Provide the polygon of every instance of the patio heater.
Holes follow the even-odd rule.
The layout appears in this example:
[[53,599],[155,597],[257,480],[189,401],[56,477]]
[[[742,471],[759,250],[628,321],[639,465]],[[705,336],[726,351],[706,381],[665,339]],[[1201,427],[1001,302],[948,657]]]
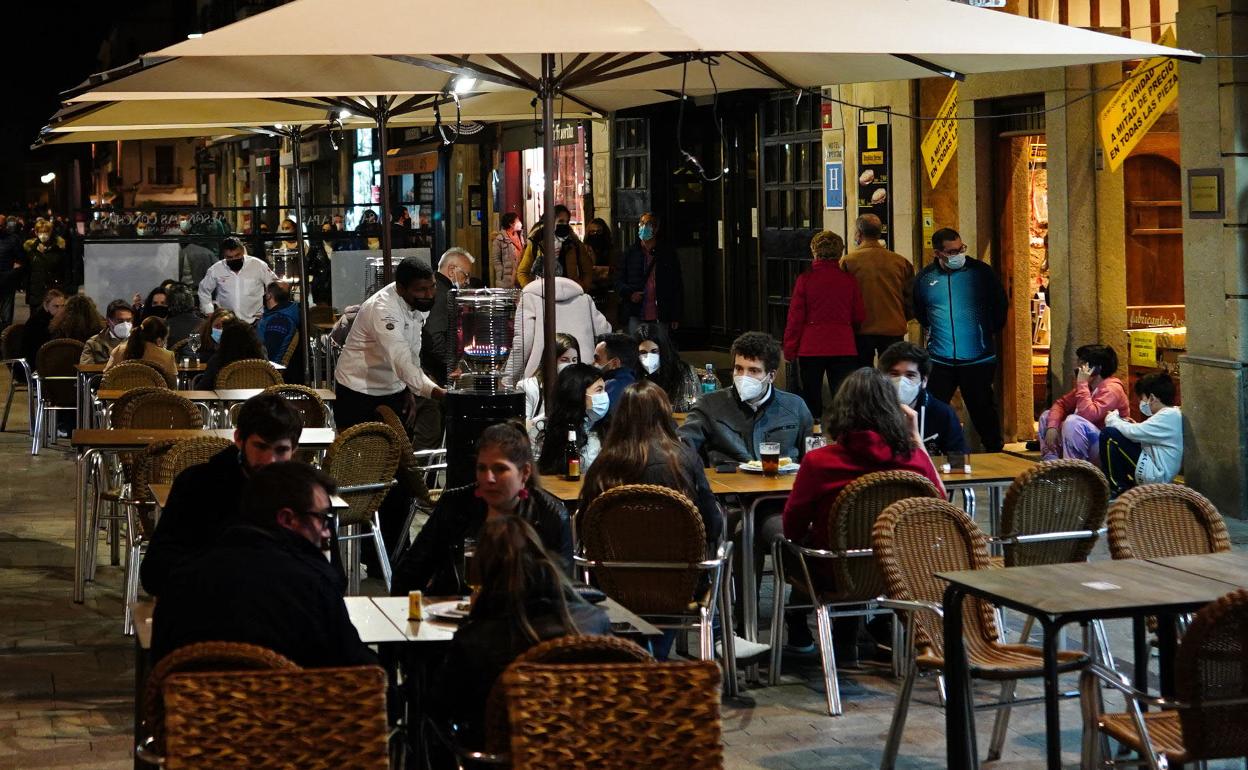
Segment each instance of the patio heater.
[[471,484],[475,479],[476,442],[486,428],[511,418],[524,416],[525,398],[517,384],[522,375],[521,362],[511,357],[519,292],[512,290],[496,289],[452,290],[448,345],[454,345],[444,405],[446,436],[447,488]]

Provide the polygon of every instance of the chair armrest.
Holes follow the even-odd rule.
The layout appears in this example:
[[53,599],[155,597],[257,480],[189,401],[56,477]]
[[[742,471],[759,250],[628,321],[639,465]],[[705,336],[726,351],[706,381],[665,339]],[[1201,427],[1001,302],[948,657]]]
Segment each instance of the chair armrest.
[[1081,675],[1081,679],[1085,680],[1094,678],[1137,703],[1161,707],[1178,705],[1173,701],[1135,689],[1131,681],[1123,673],[1110,670],[1098,663],[1091,662],[1084,669]]
[[1107,532],[1107,528],[1102,528],[1098,530],[1081,530],[1061,532],[1042,533],[1029,535],[1006,535],[988,538],[990,543],[1003,545],[1018,544],[1029,544],[1033,543],[1091,539],[1094,540],[1102,536]]
[[780,540],[784,547],[795,553],[799,553],[804,556],[823,559],[830,559],[853,558],[873,557],[875,552],[871,549],[854,549],[842,551],[835,551],[811,548],[799,545],[785,538]]
[[340,495],[361,492],[371,492],[389,488],[397,484],[393,478],[384,482],[380,482],[365,484],[341,486],[337,488],[336,494]]
[[904,600],[888,599],[886,598],[879,601],[880,606],[886,608],[910,612],[926,611],[931,612],[941,618],[944,616],[943,609],[939,604],[928,602],[924,602],[909,600]]
[[155,737],[147,737],[144,741],[135,747],[135,755],[137,759],[149,765],[162,766],[166,765],[166,757],[155,752],[152,747],[155,741]]

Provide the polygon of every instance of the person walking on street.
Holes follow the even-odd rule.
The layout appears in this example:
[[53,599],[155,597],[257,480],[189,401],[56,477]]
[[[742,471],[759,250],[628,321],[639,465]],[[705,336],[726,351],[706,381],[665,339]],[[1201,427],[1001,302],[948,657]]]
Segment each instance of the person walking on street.
[[246,255],[242,242],[233,236],[222,240],[221,249],[222,259],[210,268],[199,285],[198,295],[201,311],[205,316],[210,316],[219,307],[230,309],[237,317],[250,323],[260,318],[264,308],[263,299],[267,286],[278,279],[265,261],[256,257]]
[[517,288],[517,270],[524,251],[523,222],[516,212],[509,212],[502,215],[500,230],[495,233],[491,239],[489,256],[491,286],[508,290]]
[[866,316],[857,332],[856,343],[859,367],[874,367],[877,355],[894,343],[902,340],[907,331],[907,320],[914,317],[912,294],[915,272],[910,260],[886,248],[880,239],[882,235],[882,223],[877,215],[865,214],[856,219],[854,240],[857,248],[840,259],[840,267],[858,281],[866,310]]
[[27,295],[27,304],[33,307],[41,302],[49,290],[55,289],[68,293],[66,277],[69,263],[64,239],[54,234],[52,224],[49,220],[40,218],[35,224],[35,237],[25,242],[24,247],[28,274]]
[[641,322],[661,322],[673,330],[678,329],[683,313],[683,276],[678,258],[659,239],[659,220],[653,213],[644,213],[639,220],[637,240],[624,252],[616,279],[617,294],[619,294],[622,320],[626,323],[628,333],[633,334]]
[[1003,446],[1002,431],[993,388],[997,365],[994,335],[1004,327],[1007,308],[1007,297],[1000,281],[989,264],[967,256],[967,249],[957,231],[946,228],[936,231],[932,240],[936,260],[920,272],[914,284],[915,315],[927,335],[927,348],[934,364],[927,388],[938,399],[949,404],[955,391],[960,390],[971,420],[986,452],[999,452]]
[[19,232],[20,224],[17,219],[0,215],[0,329],[5,328],[13,323],[15,294],[24,274],[24,268],[27,259]]
[[[578,283],[588,292],[592,286],[593,272],[593,255],[572,229],[570,224],[571,216],[569,209],[562,204],[555,206],[555,249],[556,253],[555,274],[572,279]],[[522,288],[535,280],[541,280],[544,276],[544,228],[540,225],[531,232],[527,246],[517,269],[517,277]]]

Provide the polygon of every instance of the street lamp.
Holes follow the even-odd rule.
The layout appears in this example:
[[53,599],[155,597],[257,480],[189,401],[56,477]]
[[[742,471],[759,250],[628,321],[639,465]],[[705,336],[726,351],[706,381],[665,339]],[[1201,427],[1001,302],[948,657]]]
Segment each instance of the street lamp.
[[40,177],[41,182],[45,184],[51,184],[52,188],[49,199],[49,208],[56,206],[56,176],[55,172],[48,172]]

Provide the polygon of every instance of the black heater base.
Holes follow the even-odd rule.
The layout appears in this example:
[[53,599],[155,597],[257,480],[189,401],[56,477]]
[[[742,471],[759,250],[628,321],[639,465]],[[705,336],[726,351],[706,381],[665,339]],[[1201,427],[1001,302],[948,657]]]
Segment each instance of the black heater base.
[[487,427],[514,418],[524,419],[525,399],[523,392],[516,392],[491,395],[449,391],[444,400],[446,437],[447,489],[475,483],[476,442]]

